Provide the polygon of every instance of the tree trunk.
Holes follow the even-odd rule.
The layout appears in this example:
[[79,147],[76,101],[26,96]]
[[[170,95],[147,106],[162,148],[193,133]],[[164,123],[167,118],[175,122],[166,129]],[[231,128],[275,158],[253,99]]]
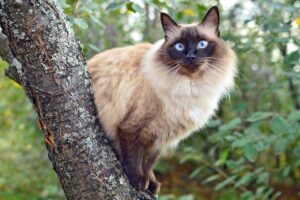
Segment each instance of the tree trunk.
[[130,186],[127,178],[124,174],[121,166],[104,134],[101,126],[96,116],[96,111],[93,101],[90,79],[86,70],[86,62],[79,45],[61,9],[54,0],[0,0],[0,25],[8,39],[11,50],[14,56],[22,65],[21,70],[16,71],[14,79],[19,80],[29,98],[32,102],[38,114],[40,126],[44,133],[45,141],[49,157],[64,189],[67,199],[78,199],[107,200],[118,199],[122,200],[143,199],[156,199],[150,193],[135,190]]

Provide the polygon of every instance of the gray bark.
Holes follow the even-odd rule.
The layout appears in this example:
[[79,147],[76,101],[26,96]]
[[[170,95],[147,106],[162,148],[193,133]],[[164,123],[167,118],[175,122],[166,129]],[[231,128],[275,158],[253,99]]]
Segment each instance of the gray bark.
[[[86,62],[79,45],[75,38],[72,30],[67,22],[65,16],[55,0],[0,0],[0,25],[9,42],[12,54],[21,63],[16,74],[28,97],[32,102],[38,114],[40,126],[44,134],[48,155],[59,178],[67,199],[78,199],[107,200],[118,199],[122,200],[143,199],[156,199],[150,193],[135,190],[130,185],[127,178],[124,174],[122,168],[106,138],[98,119],[92,96],[90,79],[86,70]],[[14,66],[10,65],[10,70]]]

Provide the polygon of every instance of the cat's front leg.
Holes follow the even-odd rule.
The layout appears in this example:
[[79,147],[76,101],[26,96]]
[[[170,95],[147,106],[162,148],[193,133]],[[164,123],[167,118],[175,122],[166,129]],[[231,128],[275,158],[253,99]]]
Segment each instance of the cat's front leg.
[[149,179],[148,177],[144,175],[142,166],[143,164],[143,160],[145,156],[145,152],[146,152],[145,148],[141,143],[139,137],[134,133],[129,133],[119,128],[118,135],[120,146],[120,154],[122,165],[125,171],[125,172],[128,177],[131,184],[132,185],[136,188],[142,190],[146,190],[148,187],[149,183]]
[[153,170],[154,165],[155,165],[159,158],[160,152],[160,150],[154,150],[156,151],[151,150],[146,156],[143,162],[143,168],[144,174],[146,174],[149,179],[149,186],[148,188],[150,192],[154,194],[158,194],[160,190],[160,182],[157,181],[154,173]]
[[152,169],[149,173],[148,171],[149,183],[149,184],[148,188],[150,192],[156,195],[159,193],[160,189],[161,183],[157,181],[154,173]]

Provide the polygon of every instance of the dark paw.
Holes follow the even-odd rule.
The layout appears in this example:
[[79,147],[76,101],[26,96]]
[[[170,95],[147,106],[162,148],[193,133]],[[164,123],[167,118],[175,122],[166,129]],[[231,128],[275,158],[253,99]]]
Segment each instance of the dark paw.
[[143,176],[136,176],[132,175],[134,176],[128,176],[129,178],[129,180],[132,186],[139,190],[146,190],[148,188],[149,184],[149,179],[147,177]]
[[148,188],[150,192],[154,194],[155,195],[157,195],[159,193],[160,189],[160,185],[161,185],[158,181],[154,181],[150,180]]

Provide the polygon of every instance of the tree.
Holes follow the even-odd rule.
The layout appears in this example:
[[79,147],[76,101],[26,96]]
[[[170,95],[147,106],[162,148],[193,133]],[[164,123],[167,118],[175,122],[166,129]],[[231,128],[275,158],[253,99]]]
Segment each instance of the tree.
[[14,70],[12,65],[7,73],[22,85],[28,97],[36,109],[39,119],[39,125],[44,134],[48,155],[59,178],[67,198],[70,199],[156,199],[149,193],[136,190],[130,186],[127,178],[124,174],[122,168],[105,136],[101,125],[98,119],[92,96],[90,79],[86,70],[86,62],[79,44],[76,40],[73,32],[66,20],[65,16],[55,0],[33,0],[29,1],[17,0],[0,0],[0,25],[9,42],[13,56],[21,63],[20,70]]

